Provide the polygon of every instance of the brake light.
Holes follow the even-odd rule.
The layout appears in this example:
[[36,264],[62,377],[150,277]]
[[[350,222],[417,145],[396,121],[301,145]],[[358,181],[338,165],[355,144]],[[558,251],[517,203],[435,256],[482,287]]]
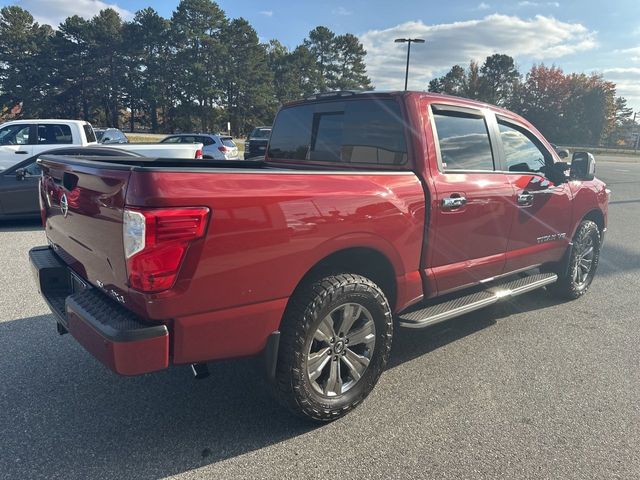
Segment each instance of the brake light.
[[231,150],[225,146],[222,146],[218,147],[218,149],[220,152],[226,153],[229,150]]
[[147,293],[156,293],[173,287],[186,253],[191,243],[205,235],[210,210],[205,207],[190,207],[188,208],[142,209],[125,209],[123,220],[123,238],[129,283],[132,288]]
[[198,149],[195,154],[195,158],[198,159],[202,159],[203,157],[203,151],[202,149]]

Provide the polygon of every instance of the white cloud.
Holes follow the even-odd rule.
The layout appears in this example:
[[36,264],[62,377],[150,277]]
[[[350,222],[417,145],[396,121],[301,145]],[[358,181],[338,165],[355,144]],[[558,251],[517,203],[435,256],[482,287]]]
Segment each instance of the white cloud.
[[123,19],[129,19],[133,17],[132,12],[113,3],[109,3],[99,0],[75,0],[71,1],[65,0],[18,0],[13,3],[23,8],[32,13],[37,22],[49,24],[56,27],[68,17],[76,15],[89,19],[95,16],[102,10],[107,8],[111,8],[118,12]]
[[337,15],[344,16],[348,16],[352,14],[353,12],[346,9],[345,7],[341,6],[337,8],[332,10],[332,14]]
[[443,73],[456,63],[465,66],[472,60],[482,61],[488,56],[495,53],[504,53],[517,58],[524,58],[539,61],[559,58],[566,55],[595,48],[595,33],[580,24],[565,23],[550,17],[538,16],[526,20],[513,16],[494,14],[481,19],[434,25],[427,25],[420,21],[407,22],[384,30],[371,30],[361,35],[360,39],[367,51],[367,70],[377,89],[391,89],[401,87],[404,76],[407,44],[395,44],[393,39],[401,37],[414,37],[426,39],[426,44],[412,45],[410,75],[410,86],[420,90],[425,89],[429,80],[435,76]]
[[560,7],[560,3],[556,1],[547,2],[527,1],[520,1],[519,3],[518,1],[518,6],[523,7],[540,7],[549,6],[558,8]]
[[601,71],[605,79],[612,81],[616,84],[616,94],[622,96],[628,100],[628,104],[637,110],[640,109],[640,67],[617,67],[613,68],[607,68]]
[[266,11],[261,11],[259,12],[260,14],[268,17],[272,17],[273,15],[273,11],[269,10],[264,10]]
[[484,2],[482,2],[475,8],[478,10],[486,10],[490,8],[490,5]]

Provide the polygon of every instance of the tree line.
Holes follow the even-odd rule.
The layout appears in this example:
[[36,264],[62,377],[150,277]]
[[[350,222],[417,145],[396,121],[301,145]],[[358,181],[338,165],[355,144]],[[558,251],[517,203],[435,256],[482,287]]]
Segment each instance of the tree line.
[[512,57],[502,54],[495,54],[486,58],[482,66],[472,60],[467,68],[456,64],[443,76],[433,79],[428,86],[428,91],[451,94],[478,100],[503,107],[520,114],[531,122],[551,141],[559,144],[576,145],[632,146],[634,141],[633,132],[635,128],[632,109],[628,107],[626,99],[616,94],[616,85],[597,74],[572,73],[567,75],[558,66],[534,65],[524,76],[520,73]]
[[255,125],[270,124],[280,104],[322,91],[373,88],[365,67],[365,50],[357,37],[351,34],[337,35],[328,28],[320,26],[312,30],[302,43],[291,50],[277,40],[261,43],[254,28],[244,18],[230,19],[212,0],[181,0],[170,18],[163,18],[152,7],[138,11],[130,21],[124,21],[114,9],[105,9],[89,20],[76,16],[69,17],[56,28],[38,24],[27,10],[13,5],[0,9],[0,121],[17,116],[86,119],[97,125],[123,127],[133,131],[143,128],[155,132],[226,130],[227,121],[231,123],[234,134],[243,134]]

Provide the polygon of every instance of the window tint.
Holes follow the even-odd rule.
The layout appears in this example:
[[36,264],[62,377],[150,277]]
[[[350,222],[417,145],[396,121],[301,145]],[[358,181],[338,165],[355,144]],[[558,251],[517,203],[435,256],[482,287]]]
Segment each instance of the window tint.
[[552,160],[547,153],[538,147],[530,137],[531,134],[523,132],[515,127],[499,121],[499,129],[504,151],[506,162],[506,168],[508,171],[523,172],[543,172],[546,164]]
[[271,132],[271,129],[265,128],[255,128],[250,135],[250,138],[268,138]]
[[160,143],[180,143],[181,138],[178,136],[170,136],[172,137],[167,137],[163,139],[162,139]]
[[31,125],[18,124],[5,127],[0,130],[0,145],[25,145],[29,143],[29,137],[30,129]]
[[91,125],[89,124],[84,124],[83,127],[84,132],[87,140],[87,142],[91,143],[97,141],[94,131]]
[[38,125],[38,144],[72,144],[72,139],[71,128],[67,125],[59,124],[48,124],[44,125]]
[[386,165],[399,165],[407,162],[407,150],[404,133],[404,123],[399,104],[393,100],[365,99],[342,102],[327,102],[303,105],[282,109],[278,116],[270,137],[269,158],[274,159]]
[[34,162],[22,168],[27,172],[28,175],[35,176],[39,176],[41,173],[41,167],[35,162]]
[[204,137],[199,137],[198,142],[201,143],[206,146],[211,145],[215,143],[215,141],[213,138],[206,136],[202,136]]
[[439,142],[442,165],[445,171],[450,170],[494,170],[494,165],[492,152],[487,129],[484,118],[456,113],[433,113]]

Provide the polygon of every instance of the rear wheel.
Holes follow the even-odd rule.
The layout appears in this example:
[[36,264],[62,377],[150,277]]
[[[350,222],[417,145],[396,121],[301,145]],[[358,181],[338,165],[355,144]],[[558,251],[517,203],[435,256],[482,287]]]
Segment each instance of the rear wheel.
[[595,274],[599,260],[601,239],[600,233],[597,226],[593,221],[585,220],[579,226],[573,239],[573,246],[566,271],[559,273],[559,278],[557,282],[547,287],[553,294],[561,298],[570,299],[575,299],[583,295],[588,289],[591,284]]
[[279,401],[296,414],[318,421],[331,421],[347,413],[365,399],[374,387],[388,359],[392,340],[392,317],[387,299],[379,287],[366,277],[350,274],[341,274],[326,277],[302,286],[294,295],[281,324],[281,339],[274,387]]

